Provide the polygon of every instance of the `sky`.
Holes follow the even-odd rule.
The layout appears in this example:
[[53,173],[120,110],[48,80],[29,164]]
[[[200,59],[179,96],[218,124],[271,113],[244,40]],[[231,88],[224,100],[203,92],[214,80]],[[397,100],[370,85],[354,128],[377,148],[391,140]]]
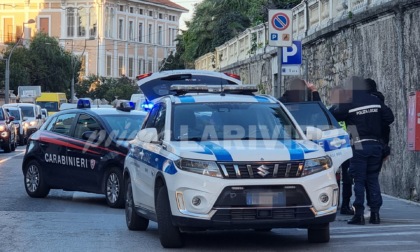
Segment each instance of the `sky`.
[[192,16],[194,12],[194,5],[197,3],[199,3],[203,0],[171,0],[171,1],[180,5],[189,10],[191,10],[187,13],[183,13],[181,16],[180,21],[180,29],[184,30],[186,29],[185,22],[191,20]]

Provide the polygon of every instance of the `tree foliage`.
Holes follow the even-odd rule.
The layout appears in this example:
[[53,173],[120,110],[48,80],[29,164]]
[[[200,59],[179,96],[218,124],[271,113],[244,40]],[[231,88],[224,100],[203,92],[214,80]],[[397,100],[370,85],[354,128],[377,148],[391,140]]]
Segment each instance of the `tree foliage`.
[[179,40],[184,49],[176,52],[184,62],[186,68],[193,68],[195,59],[209,52],[213,52],[215,48],[223,44],[248,28],[268,21],[268,10],[273,9],[289,9],[301,2],[301,0],[208,0],[204,0],[196,6],[194,16],[190,22],[186,22],[187,30],[182,32]]

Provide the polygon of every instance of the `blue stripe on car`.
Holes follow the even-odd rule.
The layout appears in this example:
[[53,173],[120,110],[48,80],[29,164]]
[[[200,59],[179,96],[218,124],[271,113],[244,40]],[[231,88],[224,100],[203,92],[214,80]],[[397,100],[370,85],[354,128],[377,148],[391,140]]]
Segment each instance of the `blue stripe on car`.
[[194,97],[190,96],[181,96],[183,97],[179,97],[179,98],[182,104],[183,103],[195,103],[195,101]]
[[268,103],[270,101],[267,97],[259,96],[255,96],[255,100],[256,98],[258,102],[264,103]]
[[304,159],[304,152],[300,145],[294,141],[292,140],[284,140],[286,141],[281,141],[287,148],[290,154],[290,159],[293,160],[300,160]]
[[304,153],[309,153],[318,151],[318,149],[309,149],[304,145],[299,143],[300,147],[303,149]]
[[229,152],[221,146],[214,143],[212,142],[204,141],[202,142],[196,142],[200,145],[206,149],[207,149],[213,153],[218,161],[233,161],[233,159]]
[[[326,152],[335,150],[343,148],[349,148],[351,147],[349,137],[348,135],[344,135],[342,136],[338,136],[330,138],[319,140],[314,141],[314,142],[323,147]],[[330,143],[334,138],[338,138],[345,141],[346,142],[339,147],[332,146]]]

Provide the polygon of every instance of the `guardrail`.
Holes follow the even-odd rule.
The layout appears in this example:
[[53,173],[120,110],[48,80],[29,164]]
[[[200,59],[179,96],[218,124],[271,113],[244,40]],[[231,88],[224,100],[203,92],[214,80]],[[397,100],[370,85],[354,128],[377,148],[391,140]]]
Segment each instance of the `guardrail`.
[[[369,8],[380,5],[387,2],[396,1],[394,0],[304,0],[292,9],[292,17],[293,40],[300,40],[336,22],[351,18],[353,14],[361,13]],[[195,69],[218,71],[229,66],[241,61],[249,59],[257,55],[261,55],[276,49],[268,45],[268,23],[264,23],[246,30],[242,33],[218,47],[214,52],[205,54],[195,61]]]

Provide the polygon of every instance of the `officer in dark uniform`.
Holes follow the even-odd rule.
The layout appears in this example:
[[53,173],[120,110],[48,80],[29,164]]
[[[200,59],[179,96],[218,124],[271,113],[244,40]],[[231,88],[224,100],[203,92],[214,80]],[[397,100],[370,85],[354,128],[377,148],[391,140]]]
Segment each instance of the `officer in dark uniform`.
[[344,86],[346,98],[346,102],[336,104],[329,110],[339,121],[345,121],[347,128],[352,140],[353,156],[350,161],[349,174],[354,180],[354,189],[355,199],[353,203],[355,210],[355,215],[347,223],[352,224],[365,225],[364,215],[365,187],[369,195],[369,206],[371,210],[370,223],[376,224],[380,224],[379,211],[382,204],[382,200],[379,182],[379,174],[382,164],[382,156],[383,146],[381,142],[382,133],[381,130],[383,126],[391,124],[394,120],[394,116],[391,110],[376,96],[371,94],[364,79],[356,76],[347,79]]

